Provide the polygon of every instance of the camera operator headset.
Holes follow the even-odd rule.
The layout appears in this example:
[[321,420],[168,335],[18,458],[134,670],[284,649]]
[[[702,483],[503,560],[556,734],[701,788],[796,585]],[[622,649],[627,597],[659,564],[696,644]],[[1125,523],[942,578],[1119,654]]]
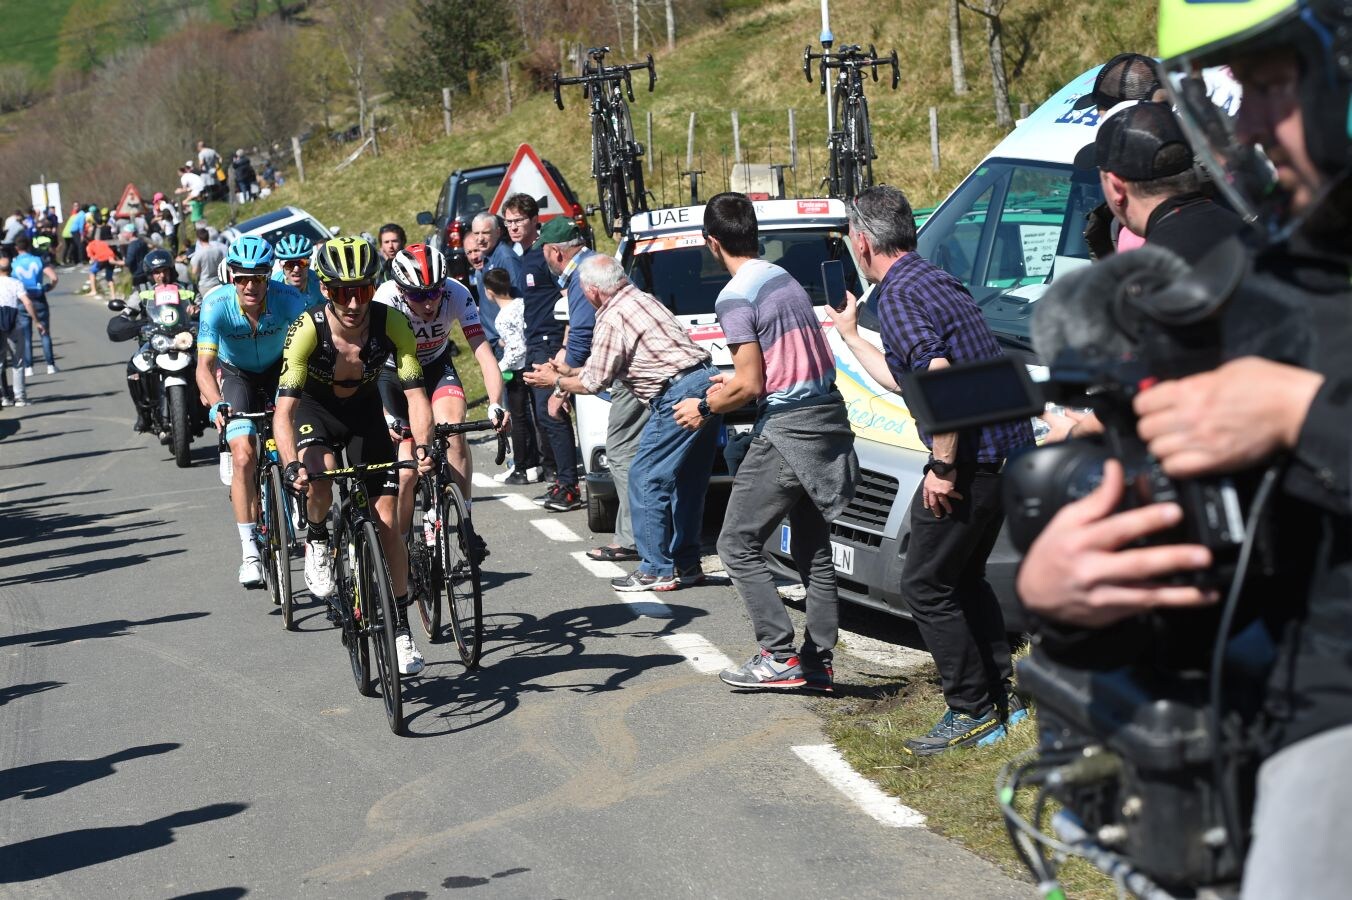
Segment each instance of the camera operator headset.
[[[1259,775],[1242,891],[1246,897],[1342,897],[1352,881],[1352,862],[1340,823],[1352,801],[1352,441],[1352,0],[1254,0],[1207,4],[1160,0],[1159,44],[1172,104],[1198,155],[1236,211],[1266,234],[1267,242],[1239,287],[1307,309],[1312,346],[1306,369],[1254,357],[1235,358],[1212,371],[1158,384],[1137,396],[1138,432],[1170,476],[1188,478],[1254,468],[1277,456],[1286,462],[1271,506],[1281,547],[1260,611],[1277,649],[1264,700],[1272,736]],[[1157,504],[1115,514],[1124,490],[1121,467],[1110,461],[1099,489],[1060,510],[1030,548],[1019,573],[1018,592],[1025,606],[1044,621],[1039,638],[1046,645],[1076,627],[1101,628],[1154,609],[1205,606],[1220,599],[1216,590],[1166,577],[1210,567],[1207,548],[1187,545],[1128,547],[1139,540],[1175,526],[1183,515],[1177,504]],[[1207,101],[1200,68],[1228,64],[1244,90],[1238,116],[1232,121]]]

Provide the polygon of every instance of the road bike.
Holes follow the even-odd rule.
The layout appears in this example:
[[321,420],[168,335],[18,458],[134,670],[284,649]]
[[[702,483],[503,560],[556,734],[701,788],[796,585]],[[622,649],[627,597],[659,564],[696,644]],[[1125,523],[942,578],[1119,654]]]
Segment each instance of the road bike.
[[237,419],[253,421],[256,425],[253,435],[255,454],[254,488],[258,502],[254,526],[255,536],[265,574],[266,585],[274,604],[281,607],[284,630],[295,630],[294,601],[291,585],[291,559],[301,551],[295,521],[295,501],[285,489],[281,464],[271,427],[273,410],[270,403],[265,411],[256,413],[225,412],[225,424]]
[[[309,481],[333,480],[337,487],[337,499],[330,511],[330,552],[336,555],[336,592],[328,601],[338,615],[342,644],[347,648],[353,676],[360,695],[375,696],[375,680],[379,681],[388,725],[393,733],[401,734],[404,724],[401,687],[396,646],[397,612],[387,564],[363,478],[395,470],[417,467],[413,461],[349,465],[308,475]],[[304,501],[300,501],[302,523],[306,522]],[[374,678],[370,657],[375,656]]]
[[606,65],[604,59],[610,47],[589,48],[580,76],[564,76],[556,72],[553,76],[554,99],[559,109],[564,110],[561,86],[582,84],[584,97],[590,101],[590,118],[592,133],[592,171],[598,187],[598,207],[607,233],[618,238],[627,230],[630,215],[649,209],[640,159],[646,150],[635,138],[629,107],[634,100],[631,72],[646,70],[648,74],[648,91],[653,92],[657,78],[651,53],[643,63]]
[[828,88],[828,70],[837,69],[831,104],[833,126],[828,137],[829,157],[828,172],[824,182],[831,197],[849,200],[873,184],[872,163],[877,157],[872,140],[867,101],[865,97],[863,71],[870,70],[874,82],[878,81],[878,66],[890,66],[892,73],[891,86],[894,91],[899,86],[899,64],[895,49],[889,56],[879,57],[873,44],[865,54],[859,45],[843,45],[833,52],[828,49],[815,54],[809,44],[803,54],[803,71],[809,83],[813,82],[812,63],[818,61],[820,90],[824,96]]
[[482,592],[479,554],[471,550],[478,544],[463,494],[453,477],[447,451],[451,436],[495,429],[494,423],[486,419],[473,422],[435,425],[430,453],[434,461],[434,471],[420,477],[416,485],[413,526],[408,535],[410,570],[410,591],[414,595],[425,632],[431,642],[441,641],[441,599],[444,589],[452,632],[461,660],[468,670],[475,668],[480,661],[483,625]]

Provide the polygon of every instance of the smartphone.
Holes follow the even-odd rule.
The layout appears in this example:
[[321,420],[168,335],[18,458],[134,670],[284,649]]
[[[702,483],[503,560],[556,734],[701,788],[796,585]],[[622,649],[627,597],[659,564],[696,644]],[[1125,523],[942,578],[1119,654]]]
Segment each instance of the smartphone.
[[822,279],[826,303],[837,311],[845,310],[847,288],[845,278],[843,260],[828,260],[821,263]]
[[1003,356],[997,358],[951,366],[936,370],[921,370],[902,375],[903,396],[908,408],[920,425],[930,433],[945,433],[1002,422],[1035,417],[1046,407],[1043,392],[1031,379],[1024,364],[1013,357]]

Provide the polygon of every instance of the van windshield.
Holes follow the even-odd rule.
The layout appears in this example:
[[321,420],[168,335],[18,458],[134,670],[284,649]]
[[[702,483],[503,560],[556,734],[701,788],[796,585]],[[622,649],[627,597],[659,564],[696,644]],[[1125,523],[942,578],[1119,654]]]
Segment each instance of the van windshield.
[[[729,276],[706,249],[698,234],[648,238],[639,237],[625,248],[624,265],[636,286],[660,299],[674,314],[682,316],[712,316],[717,295],[729,281]],[[816,306],[825,302],[820,266],[824,260],[852,260],[844,232],[835,230],[763,230],[760,235],[760,257],[784,268],[803,286]],[[848,289],[857,296],[862,294],[855,266],[851,262],[844,267]]]
[[1024,346],[1028,341],[1029,307],[1041,293],[1033,287],[1048,284],[1056,273],[1090,261],[1083,237],[1085,214],[1103,201],[1096,171],[1078,171],[1071,166],[995,159],[981,165],[923,225],[917,239],[920,254],[962,281],[981,306],[997,335]]

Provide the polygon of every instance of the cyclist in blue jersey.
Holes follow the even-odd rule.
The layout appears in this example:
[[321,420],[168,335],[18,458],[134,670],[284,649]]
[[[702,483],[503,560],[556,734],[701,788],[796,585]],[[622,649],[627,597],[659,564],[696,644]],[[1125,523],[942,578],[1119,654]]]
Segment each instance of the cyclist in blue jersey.
[[[246,235],[231,243],[225,260],[230,281],[212,290],[203,301],[199,321],[197,383],[217,429],[224,427],[234,466],[231,497],[243,560],[239,572],[239,582],[246,587],[261,587],[265,581],[253,530],[258,500],[254,486],[255,451],[253,438],[254,426],[251,420],[234,420],[225,426],[224,417],[227,412],[259,412],[276,396],[283,347],[288,327],[307,307],[306,299],[291,285],[269,280],[274,254],[271,245],[262,237]],[[216,374],[218,365],[222,374],[218,385]]]
[[324,304],[326,300],[320,289],[320,281],[315,272],[310,269],[313,246],[312,240],[299,232],[283,235],[273,246],[276,262],[271,277],[273,282],[283,282],[296,288],[307,300],[307,305],[311,307]]

